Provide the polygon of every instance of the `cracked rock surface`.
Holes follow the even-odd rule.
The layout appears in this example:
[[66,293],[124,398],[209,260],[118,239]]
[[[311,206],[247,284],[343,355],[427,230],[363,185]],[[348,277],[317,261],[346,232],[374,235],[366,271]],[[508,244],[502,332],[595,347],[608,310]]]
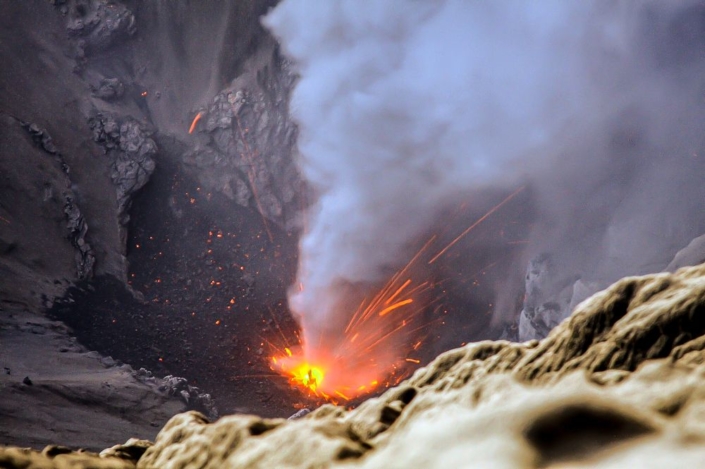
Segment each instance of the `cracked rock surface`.
[[[20,122],[22,126],[29,134],[33,142],[46,153],[53,156],[64,175],[64,187],[62,194],[64,201],[64,206],[63,210],[66,218],[66,227],[69,233],[68,238],[75,250],[76,275],[80,279],[92,278],[95,259],[93,251],[87,240],[88,225],[76,201],[76,195],[73,191],[70,176],[70,168],[63,155],[59,152],[47,130],[42,128],[35,124]],[[46,191],[44,199],[52,196]]]
[[99,114],[88,121],[93,133],[93,138],[96,143],[102,146],[110,161],[110,178],[116,190],[118,219],[123,228],[129,223],[129,210],[132,195],[145,185],[154,171],[156,165],[153,158],[157,151],[157,144],[150,138],[151,134],[146,125],[140,123],[131,117],[119,118]]

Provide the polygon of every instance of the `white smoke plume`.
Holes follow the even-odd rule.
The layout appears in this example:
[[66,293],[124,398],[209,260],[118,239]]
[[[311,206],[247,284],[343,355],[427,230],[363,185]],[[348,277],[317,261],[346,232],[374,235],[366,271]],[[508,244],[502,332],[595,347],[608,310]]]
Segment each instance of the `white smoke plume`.
[[317,194],[301,244],[298,278],[304,290],[291,293],[290,306],[300,316],[307,343],[317,341],[320,335],[335,334],[355,307],[346,308],[345,284],[378,282],[409,258],[409,243],[428,232],[441,209],[486,189],[511,191],[526,183],[534,187],[539,211],[536,231],[527,252],[548,248],[571,253],[576,262],[587,262],[595,275],[624,275],[647,250],[682,242],[701,226],[684,231],[681,237],[654,232],[658,222],[671,214],[675,224],[702,203],[702,190],[680,197],[667,182],[678,178],[682,187],[695,188],[704,177],[691,174],[695,163],[702,167],[702,157],[695,155],[703,128],[702,30],[680,33],[679,25],[695,12],[703,19],[702,1],[443,0],[429,1],[397,0],[285,0],[264,19],[301,75],[292,97],[291,110],[300,127],[301,170]]

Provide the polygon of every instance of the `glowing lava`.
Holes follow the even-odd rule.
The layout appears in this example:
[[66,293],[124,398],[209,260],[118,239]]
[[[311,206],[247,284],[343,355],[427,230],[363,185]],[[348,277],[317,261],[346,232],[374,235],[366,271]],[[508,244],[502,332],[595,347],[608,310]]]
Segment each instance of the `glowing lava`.
[[369,394],[381,386],[387,387],[395,385],[408,376],[421,361],[416,355],[419,348],[431,332],[430,325],[444,321],[439,312],[444,289],[435,287],[443,283],[413,278],[425,274],[427,265],[433,263],[473,229],[522,191],[522,187],[507,197],[436,253],[429,252],[438,237],[434,234],[401,270],[396,272],[378,292],[363,300],[354,312],[347,323],[339,325],[341,331],[330,337],[319,337],[318,343],[304,343],[294,351],[288,346],[281,349],[267,341],[272,348],[278,351],[271,359],[272,369],[288,377],[291,384],[335,403],[340,399],[347,401],[358,396]]
[[[280,372],[288,376],[290,382],[293,386],[301,388],[314,395],[336,403],[340,399],[347,401],[359,395],[368,393],[378,386],[379,382],[375,379],[370,380],[363,384],[356,384],[354,388],[351,383],[358,382],[360,376],[354,376],[354,371],[341,362],[339,370],[329,368],[325,366],[312,364],[297,355],[277,358],[273,357],[272,362]],[[340,371],[348,375],[347,379],[341,375]]]
[[411,372],[411,367],[421,362],[408,354],[413,353],[420,343],[418,335],[438,318],[430,320],[425,319],[423,314],[431,303],[424,294],[434,286],[431,282],[416,283],[408,276],[408,270],[419,260],[435,238],[434,236],[405,267],[394,275],[387,284],[368,301],[363,301],[351,316],[341,333],[340,340],[327,346],[314,348],[303,347],[292,350],[287,346],[272,358],[273,369],[287,376],[291,384],[315,395],[334,402],[341,400],[347,401],[355,397],[372,392],[381,383],[386,387],[396,384]]
[[202,112],[198,112],[194,118],[189,129],[188,133],[191,134],[193,133],[195,129],[197,124],[201,118],[203,114]]
[[292,381],[296,384],[307,388],[316,393],[320,385],[323,384],[324,376],[324,371],[319,367],[306,363],[302,363],[291,370]]

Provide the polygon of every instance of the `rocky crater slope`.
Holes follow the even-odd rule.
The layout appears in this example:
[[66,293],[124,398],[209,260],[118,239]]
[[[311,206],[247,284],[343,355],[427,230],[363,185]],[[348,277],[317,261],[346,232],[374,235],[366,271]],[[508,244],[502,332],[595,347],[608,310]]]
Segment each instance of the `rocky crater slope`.
[[200,194],[185,194],[174,186],[159,197],[172,200],[171,209],[182,223],[193,222],[194,213],[185,213],[177,199],[194,200],[194,196],[221,197],[217,218],[223,218],[242,206],[251,222],[262,225],[271,242],[284,228],[295,229],[305,193],[295,165],[296,126],[288,118],[288,97],[295,78],[274,41],[259,24],[259,19],[274,2],[252,1],[194,6],[100,0],[36,1],[5,3],[0,26],[0,56],[6,65],[0,75],[0,254],[0,299],[36,309],[62,293],[71,282],[107,274],[128,283],[130,239],[128,230],[135,197],[159,170],[164,178],[178,176],[198,181]]
[[662,274],[626,278],[581,303],[570,317],[542,340],[518,344],[501,341],[476,343],[444,353],[405,382],[351,411],[327,405],[300,419],[291,421],[245,416],[227,416],[211,424],[202,414],[191,412],[172,417],[153,443],[133,440],[93,456],[48,448],[45,454],[9,447],[0,452],[2,467],[136,467],[140,468],[275,467],[309,468],[320,467],[400,468],[491,467],[523,468],[572,467],[698,467],[705,459],[705,364],[705,265]]
[[[31,356],[33,364],[52,363],[65,382],[76,388],[93,367],[84,360],[66,360],[57,347],[33,347],[13,321],[45,323],[45,310],[71,327],[51,330],[67,342],[72,334],[86,350],[153,372],[155,377],[186,376],[189,384],[173,382],[175,401],[196,400],[211,408],[201,388],[210,391],[225,404],[224,412],[247,411],[280,416],[295,412],[290,401],[264,379],[229,381],[232,376],[261,374],[251,363],[262,332],[274,314],[286,326],[285,296],[296,261],[296,233],[299,214],[307,200],[295,163],[296,126],[288,118],[288,96],[295,79],[273,40],[258,21],[276,2],[268,0],[230,2],[162,3],[109,0],[32,0],[3,3],[0,21],[0,145],[0,316],[4,337],[18,349],[0,356],[1,365],[13,370],[0,418],[0,426],[29,437],[45,420],[9,410],[40,405],[15,390],[32,390],[15,381],[18,357]],[[0,443],[43,445],[45,436],[17,440],[6,431]],[[68,444],[97,448],[105,443],[72,437],[56,429]],[[48,370],[41,367],[27,371],[34,380]],[[94,404],[94,424],[100,421],[97,400]],[[85,392],[91,394],[94,383],[87,379]],[[120,385],[133,386],[130,374]],[[112,413],[106,396],[105,412]],[[182,401],[171,414],[183,410]]]

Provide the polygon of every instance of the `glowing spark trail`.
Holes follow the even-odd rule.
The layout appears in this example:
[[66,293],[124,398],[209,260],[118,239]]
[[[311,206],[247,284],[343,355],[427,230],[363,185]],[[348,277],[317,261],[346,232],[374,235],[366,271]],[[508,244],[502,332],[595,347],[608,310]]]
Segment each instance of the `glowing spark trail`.
[[201,118],[202,116],[202,112],[198,112],[192,122],[188,133],[191,134],[193,133],[195,129],[197,124]]
[[431,259],[427,264],[431,264],[434,262],[471,231],[491,215],[525,189],[525,186],[522,186],[490,210],[484,215],[459,235],[450,243]]
[[[338,398],[348,401],[360,395],[372,392],[382,383],[386,387],[398,382],[410,373],[410,366],[421,364],[421,359],[408,357],[410,353],[418,350],[427,337],[422,331],[443,321],[443,316],[429,320],[423,318],[424,313],[441,300],[444,294],[439,288],[445,281],[414,281],[409,272],[413,269],[416,275],[426,266],[439,258],[471,231],[522,191],[523,187],[511,194],[477,220],[436,254],[431,256],[428,251],[438,239],[437,235],[431,236],[409,261],[384,284],[377,293],[362,300],[346,324],[340,342],[330,346],[323,346],[323,335],[319,336],[318,345],[297,347],[292,350],[288,344],[282,347],[270,346],[277,355],[271,357],[272,369],[288,377],[291,383],[306,390],[316,396],[334,402]],[[438,316],[440,306],[435,307],[431,315]],[[494,264],[481,268],[482,272]]]
[[411,282],[411,279],[409,279],[385,302],[385,305],[387,305],[393,301]]
[[411,299],[406,299],[384,309],[377,314],[381,317],[391,312],[392,311],[401,307],[408,304],[410,304],[414,301]]

